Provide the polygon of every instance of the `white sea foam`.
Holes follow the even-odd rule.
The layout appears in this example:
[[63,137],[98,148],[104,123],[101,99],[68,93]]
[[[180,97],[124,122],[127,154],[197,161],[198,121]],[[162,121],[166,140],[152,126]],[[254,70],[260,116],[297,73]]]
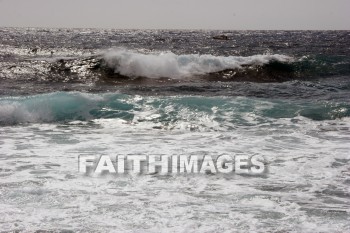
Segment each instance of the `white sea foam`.
[[200,75],[217,72],[229,69],[239,69],[243,66],[264,65],[273,61],[284,62],[289,62],[293,61],[293,58],[285,55],[275,54],[257,55],[245,57],[237,56],[230,56],[226,57],[222,56],[192,54],[184,55],[177,55],[171,52],[164,52],[148,54],[139,53],[134,51],[122,49],[107,51],[103,56],[105,61],[110,68],[114,69],[115,72],[126,76],[130,76],[154,78],[166,77],[171,78],[178,78],[196,75]]
[[[122,123],[117,119],[102,119],[95,122],[99,125],[71,125],[37,124],[12,127],[0,127],[0,144],[2,161],[0,181],[2,185],[0,196],[1,229],[5,231],[34,231],[55,229],[76,231],[137,232],[237,232],[345,232],[350,229],[347,219],[349,215],[349,203],[347,193],[349,137],[348,130],[343,128],[349,127],[349,119],[317,122],[298,116],[294,122],[284,117],[267,126],[238,127],[234,130],[223,132],[166,131],[145,129],[133,129]],[[205,154],[217,156],[223,153],[233,155],[262,155],[268,162],[269,171],[266,177],[247,177],[238,175],[223,177],[216,175],[176,176],[160,177],[156,175],[139,176],[97,177],[88,177],[78,174],[77,161],[78,155],[196,155],[201,156]]]
[[[234,98],[222,97],[148,97],[113,94],[54,93],[29,97],[18,97],[4,98],[0,104],[0,114],[7,114],[7,118],[28,119],[39,123],[0,127],[0,151],[2,163],[0,173],[1,190],[0,195],[0,228],[5,231],[34,231],[56,229],[78,231],[131,232],[195,232],[231,232],[233,228],[238,232],[331,232],[343,232],[350,229],[347,219],[349,215],[348,187],[350,122],[348,117],[332,120],[317,121],[302,116],[278,117],[265,111],[280,106],[278,102],[241,97]],[[78,173],[78,156],[155,155],[217,156],[224,155],[259,155],[265,159],[268,171],[264,176],[218,175],[170,175],[161,177],[157,175],[99,176],[84,176]],[[46,114],[59,116],[77,114],[96,111],[96,105],[104,108],[96,115],[97,119],[87,122],[78,121],[46,124],[40,121]],[[133,115],[133,119],[111,118],[98,118],[103,112],[109,112],[108,117],[122,109],[128,109]]]

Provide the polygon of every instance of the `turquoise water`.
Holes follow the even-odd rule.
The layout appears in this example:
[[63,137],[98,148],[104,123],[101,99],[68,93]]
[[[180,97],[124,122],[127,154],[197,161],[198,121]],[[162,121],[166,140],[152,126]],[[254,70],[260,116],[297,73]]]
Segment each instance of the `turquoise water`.
[[[147,121],[165,126],[183,122],[196,123],[197,118],[204,117],[210,118],[214,122],[223,127],[228,124],[237,125],[250,125],[251,123],[244,118],[248,113],[257,120],[255,124],[260,124],[273,121],[274,119],[285,118],[293,118],[299,116],[318,121],[340,119],[350,116],[350,106],[348,102],[342,102],[320,101],[316,102],[308,100],[280,100],[262,99],[243,97],[220,97],[178,96],[157,97],[147,96],[145,97],[114,93],[98,94],[93,94],[74,92],[56,92],[58,93],[44,94],[21,97],[0,97],[0,122],[2,125],[15,124],[48,122],[55,123],[62,123],[76,120],[87,121],[97,119],[109,119],[117,118],[128,122]],[[143,115],[146,117],[138,118],[139,115]],[[147,115],[153,116],[150,119]]]

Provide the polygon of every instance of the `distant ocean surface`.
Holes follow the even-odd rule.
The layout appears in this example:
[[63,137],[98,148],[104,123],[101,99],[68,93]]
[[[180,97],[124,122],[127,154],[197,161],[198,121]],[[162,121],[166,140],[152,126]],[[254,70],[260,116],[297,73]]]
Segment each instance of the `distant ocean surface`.
[[[0,28],[0,230],[6,232],[18,231],[29,232],[228,232],[350,232],[350,31],[209,31],[66,29]],[[119,155],[191,155],[216,157],[224,154],[235,155],[258,155],[264,157],[268,170],[261,176],[206,174],[165,175],[85,176],[78,172],[78,155]],[[220,41],[212,37],[226,35]]]

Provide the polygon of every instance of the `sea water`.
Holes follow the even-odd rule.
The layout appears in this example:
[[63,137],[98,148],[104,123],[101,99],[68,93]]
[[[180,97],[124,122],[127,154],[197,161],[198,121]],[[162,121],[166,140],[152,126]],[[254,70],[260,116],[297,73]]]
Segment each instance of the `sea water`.
[[[184,31],[68,29],[0,28],[0,231],[117,232],[345,232],[350,231],[350,50],[350,32],[343,31]],[[267,169],[261,175],[228,174],[153,174],[95,175],[78,173],[78,156],[104,156],[122,155],[211,156],[215,158],[222,155],[241,156],[261,156]],[[226,34],[230,40],[214,40],[212,36]]]

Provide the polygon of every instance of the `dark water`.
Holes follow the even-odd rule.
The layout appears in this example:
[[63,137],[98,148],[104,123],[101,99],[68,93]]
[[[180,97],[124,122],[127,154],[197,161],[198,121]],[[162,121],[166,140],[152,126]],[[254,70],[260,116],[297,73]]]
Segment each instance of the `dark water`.
[[[350,67],[350,35],[348,31],[153,31],[119,30],[67,29],[24,29],[2,28],[0,42],[1,46],[0,61],[1,95],[18,95],[57,91],[109,92],[119,90],[125,93],[131,93],[169,95],[180,94],[240,96],[291,98],[338,98],[344,94],[344,99],[348,99]],[[106,64],[108,50],[120,51],[122,47],[128,55],[121,56],[115,55],[114,59],[130,62],[130,56],[134,56],[134,66],[124,74],[120,74],[120,68],[114,64]],[[174,67],[182,61],[180,55],[210,55],[211,61],[198,61],[188,57],[194,63],[203,65],[192,72],[183,67]],[[289,61],[267,58],[263,65],[256,61],[248,63],[248,56],[278,54],[290,57]],[[233,65],[236,61],[229,61],[232,67],[218,64],[230,56],[234,59],[239,58],[247,60],[238,68]],[[167,64],[162,64],[156,58],[161,52],[168,53]],[[160,74],[145,72],[149,63],[153,64],[156,71],[166,67]],[[214,40],[212,36],[223,34],[228,35],[228,40]],[[179,69],[181,74],[174,78],[174,69]],[[155,54],[155,58],[146,55]],[[175,64],[172,59],[179,59]],[[213,69],[204,69],[210,66]],[[146,56],[139,58],[141,54]]]

